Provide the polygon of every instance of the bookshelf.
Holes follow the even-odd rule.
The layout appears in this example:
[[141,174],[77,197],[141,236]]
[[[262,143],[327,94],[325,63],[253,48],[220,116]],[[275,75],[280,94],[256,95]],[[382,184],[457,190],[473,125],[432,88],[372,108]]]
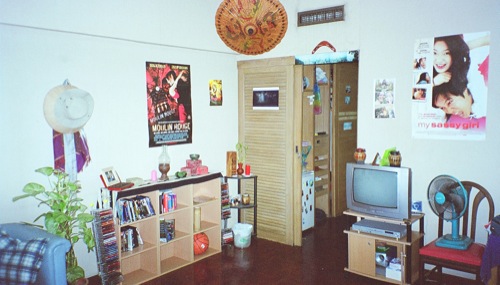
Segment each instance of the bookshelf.
[[[221,252],[221,227],[220,223],[221,211],[221,173],[208,174],[169,180],[135,187],[120,191],[101,190],[103,202],[106,196],[110,198],[109,207],[113,208],[114,217],[118,226],[116,232],[120,254],[121,271],[124,277],[123,285],[142,283],[210,256]],[[201,255],[195,255],[193,249],[193,236],[203,231],[209,238],[209,249]],[[124,246],[121,234],[123,228],[136,228],[140,236],[138,244],[131,249]],[[135,200],[140,202],[131,203],[139,207],[133,209],[140,218],[134,219],[123,219],[120,213],[124,201],[130,202]],[[201,208],[201,225],[199,230],[194,230],[194,207]],[[169,229],[171,237],[166,239],[159,229]],[[147,211],[147,200],[153,210]],[[170,201],[165,202],[165,199],[173,199]]]

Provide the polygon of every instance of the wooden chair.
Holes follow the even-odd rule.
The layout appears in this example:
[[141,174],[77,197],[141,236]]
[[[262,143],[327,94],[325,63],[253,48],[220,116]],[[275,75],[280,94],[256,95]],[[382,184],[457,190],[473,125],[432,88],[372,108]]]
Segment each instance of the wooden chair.
[[[475,242],[478,207],[484,198],[489,205],[489,216],[488,220],[482,220],[478,222],[481,227],[494,218],[494,203],[492,197],[486,189],[477,183],[468,181],[461,181],[467,191],[468,201],[467,208],[464,215],[460,218],[461,235],[466,235],[474,241],[466,251],[439,247],[435,246],[435,240],[427,244],[419,250],[420,260],[419,276],[420,284],[425,284],[426,275],[424,269],[424,264],[431,264],[435,266],[430,272],[437,270],[440,280],[442,273],[442,267],[472,273],[476,275],[476,281],[481,284],[480,273],[481,263],[485,245]],[[443,229],[444,221],[440,217],[438,228],[438,237],[443,236]],[[474,188],[478,191],[473,201],[470,199],[471,193]],[[472,211],[469,211],[469,205],[472,205]],[[438,284],[442,284],[441,279]]]

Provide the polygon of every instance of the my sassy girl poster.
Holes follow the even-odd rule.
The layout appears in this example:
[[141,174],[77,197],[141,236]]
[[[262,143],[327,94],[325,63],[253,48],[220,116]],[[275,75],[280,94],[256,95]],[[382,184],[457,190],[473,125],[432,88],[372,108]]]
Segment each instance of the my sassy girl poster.
[[479,32],[477,33],[461,34],[442,36],[417,40],[415,44],[412,73],[413,73],[411,96],[412,102],[412,134],[414,138],[462,140],[485,140],[487,118],[486,113],[488,89],[488,72],[490,37],[490,32]]

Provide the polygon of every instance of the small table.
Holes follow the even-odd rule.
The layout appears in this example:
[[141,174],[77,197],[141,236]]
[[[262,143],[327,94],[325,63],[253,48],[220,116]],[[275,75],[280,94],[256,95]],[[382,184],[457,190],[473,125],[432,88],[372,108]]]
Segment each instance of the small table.
[[228,179],[235,179],[237,180],[238,190],[238,194],[241,194],[241,186],[242,180],[254,179],[253,180],[254,185],[253,194],[253,203],[246,205],[241,204],[230,207],[233,208],[238,209],[238,223],[241,222],[241,211],[245,209],[253,208],[254,211],[253,216],[254,221],[253,222],[253,234],[257,236],[257,177],[259,176],[253,175],[247,175],[249,176],[241,175],[236,175],[232,176],[224,176],[224,180],[227,184]]

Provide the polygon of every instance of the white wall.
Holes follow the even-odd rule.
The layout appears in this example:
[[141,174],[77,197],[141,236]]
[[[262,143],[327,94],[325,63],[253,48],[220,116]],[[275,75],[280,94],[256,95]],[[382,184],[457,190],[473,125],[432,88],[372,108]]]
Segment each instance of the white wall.
[[[500,134],[498,130],[500,123],[500,114],[497,109],[500,104],[500,23],[498,19],[500,12],[500,2],[495,0],[483,0],[472,2],[463,0],[457,1],[405,1],[390,0],[386,1],[364,1],[360,11],[360,58],[358,122],[358,145],[366,148],[368,160],[372,159],[377,152],[383,153],[385,149],[395,146],[402,152],[402,164],[413,169],[413,201],[423,201],[423,209],[426,214],[425,221],[425,243],[436,238],[438,217],[431,210],[427,201],[427,189],[431,180],[439,174],[450,174],[462,180],[472,180],[484,186],[491,193],[496,204],[495,214],[500,214],[500,184],[498,166],[500,155],[496,150],[500,144]],[[461,141],[414,139],[411,135],[411,65],[415,40],[423,38],[481,31],[491,31],[491,36],[486,140],[482,141]],[[373,80],[393,77],[396,81],[396,119],[373,119]],[[478,228],[476,240],[486,244],[486,232]],[[483,212],[477,222],[484,225],[487,221],[487,213]]]
[[[83,197],[89,204],[94,201],[100,186],[98,175],[102,167],[115,166],[123,178],[134,176],[147,177],[156,166],[159,148],[149,149],[146,124],[145,81],[144,69],[145,61],[191,64],[194,126],[193,144],[170,147],[173,170],[182,166],[189,153],[198,152],[211,171],[225,171],[225,151],[233,149],[237,138],[237,60],[308,54],[321,40],[327,40],[340,51],[359,49],[360,53],[358,145],[366,148],[369,158],[389,147],[396,146],[401,150],[404,165],[413,168],[413,199],[425,201],[428,183],[437,175],[447,172],[464,180],[475,180],[489,189],[500,208],[500,182],[496,178],[500,156],[497,151],[500,139],[496,126],[500,124],[500,116],[494,107],[500,106],[500,28],[498,21],[500,1],[491,0],[399,1],[395,0],[363,1],[318,0],[306,1],[282,0],[288,14],[289,26],[283,41],[270,52],[257,56],[237,55],[223,44],[215,32],[214,16],[220,1],[170,1],[157,0],[138,3],[134,1],[56,1],[28,1],[0,0],[0,125],[2,136],[0,143],[0,178],[3,182],[0,222],[30,221],[41,212],[33,201],[11,202],[12,197],[19,195],[25,182],[41,180],[32,170],[52,163],[51,130],[43,118],[42,107],[44,97],[48,90],[68,79],[73,84],[91,93],[95,101],[94,115],[85,127],[93,161],[78,177],[84,188]],[[488,128],[485,141],[473,142],[412,139],[411,134],[411,113],[410,109],[411,67],[414,41],[419,38],[490,30],[491,34],[488,110]],[[397,83],[397,118],[392,120],[372,120],[372,95],[373,81],[380,78],[395,78]],[[295,25],[297,12],[345,4],[346,21],[299,28]],[[224,103],[223,107],[209,107],[207,88],[209,79],[223,79]],[[83,247],[77,250],[88,276],[97,274],[94,252],[87,255]],[[424,202],[426,217],[426,242],[435,237],[437,219]],[[479,240],[485,242],[485,235],[481,232]],[[317,52],[328,52],[325,47]]]
[[[2,136],[0,143],[0,177],[2,184],[0,223],[21,221],[32,222],[45,208],[38,208],[35,199],[27,199],[12,203],[12,197],[22,194],[22,187],[29,181],[45,182],[44,177],[33,172],[37,168],[53,164],[52,131],[43,117],[43,101],[47,92],[67,79],[74,85],[92,94],[95,104],[94,113],[84,129],[87,135],[92,161],[78,177],[83,187],[82,196],[88,205],[96,201],[98,191],[102,186],[99,175],[102,168],[114,166],[122,178],[137,177],[149,178],[151,170],[156,169],[161,148],[148,148],[145,72],[145,61],[187,64],[191,66],[193,127],[193,143],[169,147],[172,163],[171,174],[185,165],[190,153],[198,153],[211,172],[225,172],[226,150],[233,150],[237,141],[237,71],[235,55],[217,38],[211,17],[200,17],[195,23],[178,13],[166,14],[166,1],[150,1],[138,4],[112,1],[113,5],[98,2],[81,5],[76,1],[62,3],[56,7],[49,7],[48,2],[30,1],[0,1],[0,22],[23,26],[0,24],[0,125]],[[221,79],[223,83],[223,106],[209,107],[208,83],[209,79]],[[81,243],[77,255],[88,276],[97,274],[95,252],[88,254]],[[195,12],[199,15],[214,15],[217,4],[207,8],[178,1],[177,10]],[[169,47],[164,45],[182,46],[183,41],[193,47],[214,52]],[[117,37],[151,42],[147,44],[114,39]],[[215,50],[217,46],[225,48],[222,52]]]
[[[496,107],[500,105],[500,74],[500,26],[498,20],[500,9],[500,2],[491,0],[481,0],[473,4],[467,1],[421,1],[417,2],[383,1],[383,5],[367,1],[361,10],[361,17],[365,24],[360,26],[361,43],[360,79],[359,122],[358,144],[367,148],[368,157],[373,158],[377,152],[382,152],[387,148],[395,146],[402,152],[403,165],[411,167],[413,171],[413,199],[426,201],[427,188],[431,179],[440,174],[451,174],[462,180],[473,180],[488,188],[497,204],[497,214],[500,206],[500,182],[497,178],[500,155],[495,151],[500,141],[500,135],[497,127],[500,123],[500,115]],[[415,40],[421,38],[483,31],[491,31],[488,97],[487,126],[486,141],[460,141],[413,139],[411,135],[411,69],[410,65]],[[373,81],[382,78],[396,78],[396,119],[378,120],[373,119],[373,107],[372,103]],[[437,219],[425,201],[424,210],[428,215],[426,219],[426,242],[434,237]],[[485,233],[481,231],[479,239],[485,242]]]

